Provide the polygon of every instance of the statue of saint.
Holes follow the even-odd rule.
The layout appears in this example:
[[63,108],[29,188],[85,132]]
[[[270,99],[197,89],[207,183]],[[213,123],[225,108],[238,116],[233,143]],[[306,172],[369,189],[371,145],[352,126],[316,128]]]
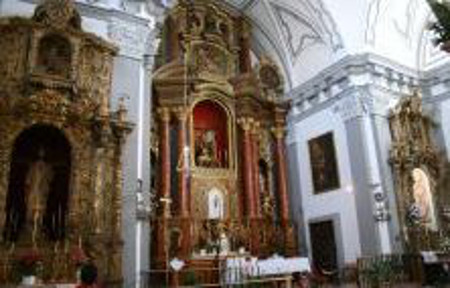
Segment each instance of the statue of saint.
[[44,161],[45,152],[41,148],[38,153],[38,159],[30,164],[25,180],[25,201],[27,209],[26,214],[27,223],[33,223],[33,240],[35,240],[37,225],[39,225],[42,221],[47,199],[50,189],[51,182],[53,178],[53,170],[50,164]]
[[218,163],[217,164],[216,149],[217,149],[215,131],[213,130],[208,130],[203,133],[200,140],[201,142],[198,148],[197,162],[200,166],[207,167],[216,167]]
[[209,219],[223,219],[224,217],[224,201],[222,192],[215,188],[214,188],[209,192],[208,199],[208,209]]
[[428,228],[434,230],[436,229],[436,219],[434,213],[434,207],[431,192],[430,183],[428,177],[422,169],[416,168],[412,170],[412,177],[414,181],[413,188],[413,195],[415,204],[419,211],[421,222]]

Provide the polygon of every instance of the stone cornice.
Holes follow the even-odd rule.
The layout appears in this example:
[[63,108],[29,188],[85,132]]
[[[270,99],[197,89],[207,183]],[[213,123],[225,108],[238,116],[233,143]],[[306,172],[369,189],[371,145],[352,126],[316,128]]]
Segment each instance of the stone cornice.
[[113,42],[119,49],[119,54],[125,56],[141,60],[143,59],[144,55],[153,55],[156,49],[153,44],[156,35],[155,30],[147,26],[135,25],[125,20],[118,18],[112,18],[108,24],[108,34],[109,40]]
[[441,102],[446,100],[450,98],[450,67],[447,62],[442,65],[436,68],[428,71],[425,73],[421,82],[421,86],[423,91],[423,101],[427,103],[432,103]]
[[293,103],[290,115],[291,120],[299,120],[311,111],[324,108],[331,105],[335,100],[343,97],[355,87],[370,87],[370,88],[396,95],[408,95],[412,93],[413,89],[419,85],[418,77],[416,73],[410,69],[403,67],[391,61],[373,54],[365,54],[361,55],[349,56],[344,58],[324,71],[314,78],[290,92],[288,97]]

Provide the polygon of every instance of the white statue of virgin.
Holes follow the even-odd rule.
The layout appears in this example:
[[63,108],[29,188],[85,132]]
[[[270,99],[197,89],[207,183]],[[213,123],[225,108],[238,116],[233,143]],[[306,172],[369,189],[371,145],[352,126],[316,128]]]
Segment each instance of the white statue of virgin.
[[429,178],[423,170],[418,168],[414,168],[412,172],[412,177],[414,181],[413,188],[413,194],[415,205],[419,208],[421,222],[430,230],[436,230],[437,226],[431,190]]

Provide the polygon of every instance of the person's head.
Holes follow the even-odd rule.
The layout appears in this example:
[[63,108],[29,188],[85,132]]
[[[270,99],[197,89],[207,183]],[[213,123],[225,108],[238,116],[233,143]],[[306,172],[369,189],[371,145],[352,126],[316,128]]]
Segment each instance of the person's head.
[[97,269],[95,265],[91,263],[86,263],[88,264],[83,265],[81,269],[80,279],[82,283],[82,284],[91,285],[95,283],[97,279]]

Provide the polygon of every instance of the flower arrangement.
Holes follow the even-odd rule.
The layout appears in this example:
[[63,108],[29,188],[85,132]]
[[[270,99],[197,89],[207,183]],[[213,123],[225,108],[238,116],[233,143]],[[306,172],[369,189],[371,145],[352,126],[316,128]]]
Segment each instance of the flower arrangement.
[[20,275],[23,276],[31,276],[36,275],[38,267],[42,260],[41,255],[34,249],[30,249],[32,250],[27,250],[17,256],[16,263],[17,270]]
[[450,48],[450,47],[447,48],[445,44],[446,42],[450,41],[450,3],[442,3],[435,0],[427,0],[431,8],[437,19],[437,21],[430,23],[429,29],[434,32],[435,36],[434,43],[436,45],[443,45],[442,49],[446,50]]

